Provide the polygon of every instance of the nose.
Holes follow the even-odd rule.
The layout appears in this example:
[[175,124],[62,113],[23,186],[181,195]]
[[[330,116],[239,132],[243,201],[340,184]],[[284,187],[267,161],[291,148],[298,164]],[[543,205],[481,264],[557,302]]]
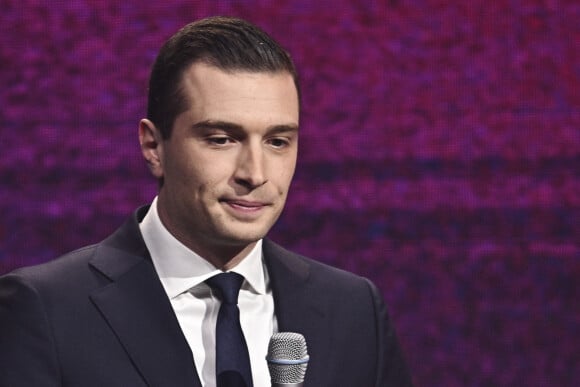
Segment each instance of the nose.
[[237,166],[235,171],[234,180],[239,184],[249,189],[254,189],[266,183],[265,169],[264,165],[265,161],[263,150],[260,144],[245,144],[240,151],[237,162]]

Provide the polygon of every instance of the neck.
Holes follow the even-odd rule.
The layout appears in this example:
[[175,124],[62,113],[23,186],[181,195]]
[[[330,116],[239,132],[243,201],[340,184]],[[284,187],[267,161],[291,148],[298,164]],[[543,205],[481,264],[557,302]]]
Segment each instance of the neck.
[[164,227],[179,241],[188,248],[220,270],[225,271],[230,270],[239,264],[252,250],[256,245],[258,241],[236,241],[214,240],[210,237],[201,238],[197,235],[191,235],[182,231],[188,227],[176,227],[173,222],[169,221],[169,217],[163,207],[158,202],[157,211],[160,220]]
[[252,250],[256,245],[258,241],[249,242],[245,244],[224,244],[219,241],[211,242],[213,241],[204,241],[207,243],[200,243],[199,239],[194,239],[190,238],[186,235],[180,235],[166,225],[167,230],[178,240],[188,248],[220,270],[225,271],[230,270],[239,264]]
[[253,242],[245,246],[222,246],[203,252],[192,249],[194,251],[217,268],[223,271],[229,271],[239,264],[252,250],[255,246],[257,242]]

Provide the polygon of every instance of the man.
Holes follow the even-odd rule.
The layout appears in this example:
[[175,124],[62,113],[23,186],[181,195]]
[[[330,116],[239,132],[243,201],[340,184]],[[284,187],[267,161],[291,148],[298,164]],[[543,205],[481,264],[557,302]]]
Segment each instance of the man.
[[216,275],[228,271],[241,280],[238,302],[244,356],[249,356],[247,386],[270,386],[270,381],[265,357],[270,336],[277,331],[299,332],[306,338],[310,358],[304,386],[407,386],[411,382],[379,291],[369,281],[286,251],[264,237],[283,209],[296,164],[299,120],[299,86],[293,63],[287,53],[265,33],[243,20],[227,18],[209,18],[190,24],[178,32],[161,49],[151,74],[147,118],[140,121],[139,138],[144,159],[159,182],[159,192],[151,206],[140,208],[119,230],[97,245],[86,247],[43,265],[16,271],[0,279],[0,386],[221,386],[219,324],[225,291],[214,288],[211,281]]

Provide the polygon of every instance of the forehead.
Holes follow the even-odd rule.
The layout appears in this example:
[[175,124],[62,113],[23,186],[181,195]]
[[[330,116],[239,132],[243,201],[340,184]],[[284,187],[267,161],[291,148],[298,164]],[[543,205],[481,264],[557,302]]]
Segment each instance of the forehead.
[[[262,116],[270,115],[273,119],[298,122],[299,109],[298,94],[292,75],[285,71],[277,72],[225,71],[213,66],[203,63],[194,63],[184,72],[182,82],[182,89],[189,105],[189,110],[202,118],[223,119],[230,115],[258,114]],[[220,117],[211,117],[213,114]]]

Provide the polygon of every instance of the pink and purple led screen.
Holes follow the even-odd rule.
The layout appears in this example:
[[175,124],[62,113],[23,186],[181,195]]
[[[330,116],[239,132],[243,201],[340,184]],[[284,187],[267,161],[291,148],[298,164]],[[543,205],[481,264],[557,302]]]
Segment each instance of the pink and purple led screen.
[[111,232],[138,206],[151,201],[157,188],[140,155],[137,139],[137,122],[145,115],[148,72],[160,45],[179,28],[198,17],[220,14],[248,18],[272,34],[293,54],[301,75],[303,98],[299,164],[286,211],[270,237],[293,250],[371,278],[384,292],[417,386],[574,386],[580,379],[580,53],[580,4],[576,1],[404,1],[330,0],[228,1],[7,1],[0,1],[0,145],[0,273],[49,260],[67,251],[97,242]]

